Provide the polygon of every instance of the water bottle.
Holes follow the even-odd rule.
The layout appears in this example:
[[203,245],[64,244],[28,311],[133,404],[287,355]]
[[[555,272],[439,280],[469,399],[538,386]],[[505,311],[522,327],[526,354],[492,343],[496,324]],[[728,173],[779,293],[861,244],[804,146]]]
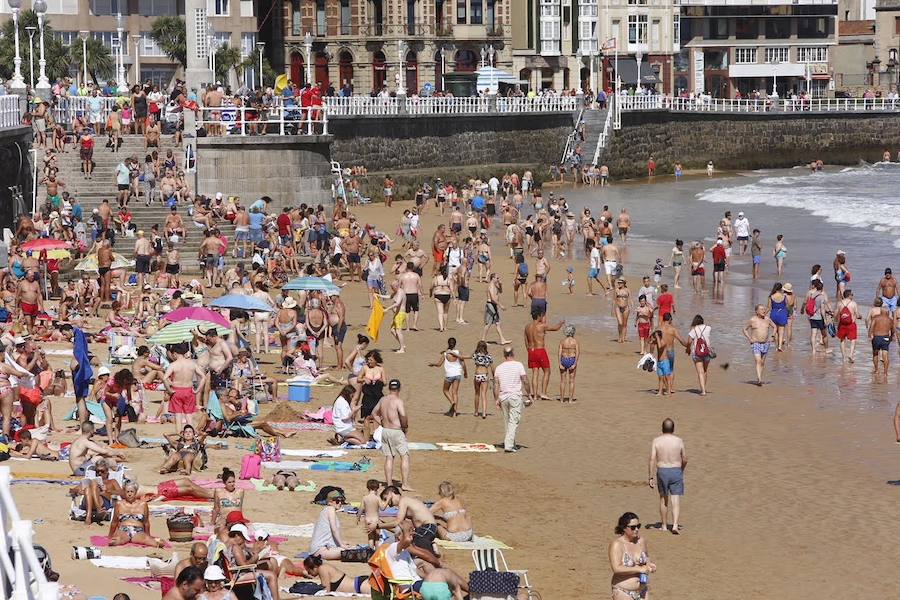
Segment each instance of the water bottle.
[[648,582],[648,574],[646,573],[641,573],[639,576],[639,581],[642,586],[646,586]]

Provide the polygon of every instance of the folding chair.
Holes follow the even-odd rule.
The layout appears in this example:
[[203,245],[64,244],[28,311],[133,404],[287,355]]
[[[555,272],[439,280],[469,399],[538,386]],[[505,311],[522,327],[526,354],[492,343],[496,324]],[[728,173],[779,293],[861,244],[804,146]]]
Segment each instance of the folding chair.
[[[472,555],[476,570],[480,571],[491,570],[499,572],[509,572],[517,574],[523,583],[523,587],[531,592],[531,587],[527,577],[528,570],[512,570],[508,568],[508,565],[501,550],[493,548],[481,548],[473,550]],[[503,568],[500,569],[501,564]]]

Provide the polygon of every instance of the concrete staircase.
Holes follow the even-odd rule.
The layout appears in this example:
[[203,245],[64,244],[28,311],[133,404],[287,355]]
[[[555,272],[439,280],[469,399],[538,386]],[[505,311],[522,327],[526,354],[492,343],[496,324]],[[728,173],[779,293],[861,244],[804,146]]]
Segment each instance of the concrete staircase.
[[583,117],[585,124],[585,141],[581,142],[586,164],[590,164],[593,160],[599,138],[604,128],[608,110],[588,109],[583,112]]
[[[114,153],[105,147],[105,136],[98,137],[94,152],[95,169],[91,180],[85,179],[81,171],[81,164],[77,148],[58,155],[59,179],[66,185],[63,189],[79,200],[87,220],[93,209],[99,206],[105,198],[109,201],[114,212],[118,210],[115,171],[118,164],[127,157],[134,156],[143,164],[147,152],[144,148],[143,135],[126,135],[118,152]],[[142,195],[137,198],[132,198],[129,203],[137,229],[146,231],[148,235],[153,224],[158,224],[161,234],[169,210],[158,201],[146,207],[146,198]],[[187,237],[180,245],[182,270],[188,272],[199,272],[200,268],[196,256],[203,237],[202,231],[193,225],[187,211],[187,205],[179,206],[179,211],[186,225]],[[164,157],[170,148],[181,166],[183,160],[183,151],[172,143],[172,135],[163,135],[160,143],[159,154]],[[115,250],[129,258],[133,257],[133,239],[117,235]],[[221,218],[216,224],[231,243],[234,239],[234,226],[229,222]],[[47,195],[42,185],[37,196],[41,202]],[[229,248],[228,263],[233,263]],[[229,190],[220,190],[227,195]],[[43,153],[39,152],[39,160]]]

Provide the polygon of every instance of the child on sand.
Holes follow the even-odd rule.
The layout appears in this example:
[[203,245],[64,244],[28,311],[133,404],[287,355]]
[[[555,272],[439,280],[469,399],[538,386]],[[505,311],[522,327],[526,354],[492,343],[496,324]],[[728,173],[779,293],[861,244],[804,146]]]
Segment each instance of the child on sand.
[[570,295],[574,293],[575,280],[574,279],[574,271],[573,267],[567,267],[567,275],[566,279],[561,283],[568,291]]
[[379,542],[379,535],[378,528],[380,505],[380,498],[379,491],[382,483],[376,479],[369,479],[366,485],[368,492],[361,501],[362,509],[358,515],[358,519],[364,518],[368,538],[372,547],[377,547]]

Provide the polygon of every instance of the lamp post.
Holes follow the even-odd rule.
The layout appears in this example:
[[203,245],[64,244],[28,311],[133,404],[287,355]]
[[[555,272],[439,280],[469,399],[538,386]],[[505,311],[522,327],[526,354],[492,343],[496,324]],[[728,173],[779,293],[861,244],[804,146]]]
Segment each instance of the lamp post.
[[215,49],[213,45],[215,37],[215,30],[211,21],[207,18],[207,46],[209,51],[208,60],[208,67],[212,73],[212,82],[216,81],[215,66]]
[[82,41],[82,62],[83,78],[82,87],[86,88],[88,80],[87,55],[87,50],[86,45],[90,32],[85,30],[81,30],[83,31],[79,31],[79,36]]
[[134,83],[137,85],[141,85],[140,65],[140,46],[142,39],[141,35],[135,33],[132,37],[134,44],[135,49],[134,60],[135,74]]
[[485,66],[486,50],[485,46],[480,49],[480,67],[482,70]]
[[596,55],[596,51],[592,48],[589,54],[589,62],[590,60],[589,68],[590,72],[589,77],[589,85],[592,92],[596,95],[595,82],[594,67]]
[[773,59],[769,62],[772,67],[773,79],[772,96],[778,97],[777,90],[777,75],[775,71],[776,66],[778,62],[773,55]]
[[584,84],[581,77],[581,70],[583,66],[583,59],[584,55],[583,51],[580,46],[576,51],[576,55],[577,63],[579,67],[578,73],[579,81],[579,92],[583,93],[584,89]]
[[399,95],[406,95],[405,83],[406,77],[405,62],[407,47],[406,43],[402,40],[398,40],[397,44],[398,60],[398,68],[397,89],[396,93]]
[[34,86],[34,71],[33,48],[33,39],[36,32],[37,28],[33,26],[29,26],[25,28],[29,36],[29,48],[30,86],[33,90]]
[[127,93],[127,83],[125,74],[124,59],[124,52],[126,48],[123,42],[123,22],[121,13],[117,12],[117,26],[118,54],[119,58],[117,74],[117,86],[119,93]]
[[19,38],[18,17],[21,4],[21,0],[6,0],[11,9],[13,14],[15,54],[14,63],[14,74],[10,85],[10,89],[25,90],[25,84],[21,72],[21,60],[19,42]]
[[258,49],[259,61],[259,66],[258,85],[259,89],[264,89],[263,66],[263,53],[265,45],[265,42],[260,41],[256,43],[257,51]]
[[642,89],[641,65],[643,56],[642,50],[638,49],[635,54],[637,69],[637,74],[636,78],[637,82],[637,90],[639,93]]
[[309,31],[304,36],[304,43],[306,51],[306,83],[312,85],[312,63],[313,59],[312,54],[312,49],[313,37]]
[[488,46],[488,50],[489,66],[491,67],[490,74],[489,82],[490,82],[489,92],[493,94],[497,94],[498,92],[495,82],[494,55],[496,51],[493,45]]
[[44,40],[44,16],[47,10],[47,5],[46,0],[34,0],[32,7],[38,18],[39,40],[40,49],[39,62],[40,73],[36,89],[41,91],[42,96],[46,97],[49,93],[51,87],[46,74],[46,66]]

